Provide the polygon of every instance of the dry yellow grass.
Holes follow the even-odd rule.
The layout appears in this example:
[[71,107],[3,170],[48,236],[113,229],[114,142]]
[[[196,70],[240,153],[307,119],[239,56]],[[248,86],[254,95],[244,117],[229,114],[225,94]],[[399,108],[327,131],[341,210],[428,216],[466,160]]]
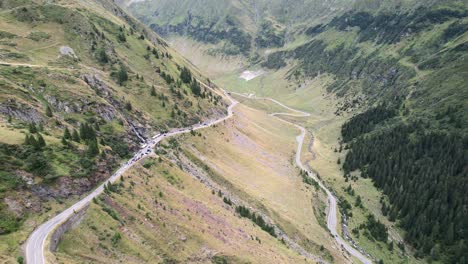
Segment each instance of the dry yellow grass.
[[229,56],[223,55],[215,56],[209,55],[209,50],[217,48],[215,45],[205,44],[201,44],[184,37],[172,36],[167,39],[167,40],[174,49],[192,63],[199,69],[209,77],[214,79],[225,75],[234,71],[238,71],[239,70],[247,65],[246,59],[241,56]]
[[315,199],[313,195],[315,191],[307,189],[299,176],[299,172],[292,162],[297,144],[295,138],[300,132],[292,126],[282,122],[262,111],[253,109],[240,104],[235,110],[235,115],[234,119],[227,121],[222,127],[212,128],[202,131],[203,138],[198,137],[184,136],[183,141],[192,152],[238,189],[243,190],[246,194],[262,204],[268,211],[271,217],[281,225],[290,236],[298,238],[303,245],[308,243],[312,251],[315,245],[324,245],[332,254],[336,262],[343,262],[342,256],[334,247],[333,241],[326,230],[321,227],[314,213],[313,204],[320,204],[321,200]]
[[25,136],[17,131],[19,130],[15,130],[9,127],[6,123],[0,122],[0,142],[6,144],[21,144],[24,142]]
[[[210,263],[210,259],[213,255],[226,256],[235,263],[257,263],[261,260],[269,259],[277,263],[307,263],[299,255],[244,218],[240,218],[234,214],[233,209],[224,204],[221,198],[213,194],[209,188],[174,166],[157,162],[148,170],[138,165],[126,174],[121,194],[114,193],[99,202],[116,211],[123,224],[115,220],[102,210],[101,206],[93,203],[82,223],[76,228],[66,234],[55,257],[57,262],[78,263],[85,261],[93,261],[101,263],[139,263],[146,262],[153,263],[171,259],[183,262]],[[112,238],[116,232],[121,234],[121,240],[113,243]],[[253,239],[257,237],[261,242]]]

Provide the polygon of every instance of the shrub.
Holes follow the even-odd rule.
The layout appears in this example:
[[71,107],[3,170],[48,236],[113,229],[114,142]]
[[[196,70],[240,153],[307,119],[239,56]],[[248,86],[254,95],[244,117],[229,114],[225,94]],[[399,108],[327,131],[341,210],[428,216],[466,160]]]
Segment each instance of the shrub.
[[0,235],[2,234],[6,234],[17,231],[19,229],[20,225],[21,222],[11,213],[6,210],[1,210],[1,207],[0,209]]
[[47,40],[48,39],[51,37],[48,33],[42,32],[32,32],[26,37],[28,38],[35,41]]
[[8,190],[15,189],[23,185],[23,180],[12,173],[5,171],[0,171],[0,193],[4,192]]

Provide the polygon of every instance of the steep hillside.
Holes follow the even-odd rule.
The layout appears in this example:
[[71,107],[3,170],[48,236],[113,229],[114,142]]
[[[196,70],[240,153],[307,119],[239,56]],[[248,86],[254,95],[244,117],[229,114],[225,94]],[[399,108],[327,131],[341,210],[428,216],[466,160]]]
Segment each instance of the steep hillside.
[[[468,5],[466,1],[328,1],[316,6],[306,1],[271,1],[266,5],[261,1],[233,1],[200,1],[197,5],[183,6],[184,1],[178,1],[178,13],[168,11],[173,5],[164,1],[144,1],[132,4],[128,7],[139,19],[167,37],[174,47],[190,57],[193,50],[205,52],[206,58],[216,58],[220,65],[230,65],[230,61],[236,62],[236,68],[227,67],[225,72],[210,68],[198,55],[192,61],[214,77],[216,82],[236,91],[269,96],[316,113],[308,123],[318,136],[314,146],[321,152],[311,164],[328,173],[329,181],[342,196],[344,219],[349,221],[349,236],[371,251],[389,261],[385,256],[397,250],[408,251],[417,257],[448,263],[462,263],[466,261],[466,221],[468,198],[465,192],[467,181],[468,75],[467,71]],[[260,76],[248,81],[239,78],[240,73],[249,68],[260,70]],[[330,160],[339,165],[331,169]],[[242,43],[233,44],[231,36]],[[407,248],[400,239],[400,235],[407,243]],[[237,56],[235,60],[226,55]]]
[[131,4],[127,3],[128,9],[139,19],[164,37],[174,36],[174,35],[187,37],[206,44],[211,44],[215,46],[205,51],[211,55],[241,56],[255,59],[263,49],[283,47],[285,43],[294,41],[297,34],[305,29],[306,25],[327,17],[331,14],[340,12],[352,2],[337,0],[324,2],[315,0],[297,1],[285,1],[281,0],[269,1],[247,1],[243,0],[227,1],[191,1],[183,0],[173,1],[159,0],[157,1],[139,1]]
[[[467,124],[467,63],[465,58],[467,54],[467,6],[460,3],[449,3],[410,10],[404,10],[397,14],[385,12],[374,14],[362,11],[353,11],[337,17],[327,24],[313,29],[313,40],[291,52],[273,54],[266,66],[283,67],[282,60],[290,55],[299,61],[296,71],[305,76],[315,76],[321,73],[332,73],[335,77],[335,83],[328,87],[328,91],[343,95],[348,100],[337,112],[360,109],[365,112],[354,117],[342,127],[343,144],[349,149],[343,167],[346,179],[355,179],[352,173],[359,170],[361,177],[373,179],[375,185],[385,193],[381,200],[383,214],[407,231],[404,238],[417,249],[416,257],[430,255],[433,260],[441,260],[447,263],[462,262],[468,257],[464,253],[466,226],[465,222],[467,197],[464,192],[467,182],[466,154]],[[387,241],[387,235],[381,236],[375,230],[374,239]],[[354,229],[355,235],[361,234],[359,229]]]
[[189,262],[206,263],[257,263],[270,260],[276,263],[317,263],[309,257],[311,253],[328,262],[345,263],[349,257],[341,249],[336,247],[330,234],[323,226],[325,221],[326,196],[320,191],[304,182],[297,168],[290,163],[296,146],[295,137],[299,132],[292,126],[284,123],[265,113],[239,104],[234,110],[236,114],[233,118],[214,127],[200,130],[167,140],[157,147],[157,156],[147,158],[124,176],[123,180],[108,188],[107,193],[96,200],[80,226],[68,233],[60,244],[56,256],[58,261],[79,263],[86,260],[111,263],[119,261],[130,263],[152,262],[185,263]]
[[[140,147],[141,141],[157,132],[197,123],[207,118],[223,115],[225,111],[224,101],[197,85],[195,73],[192,78],[182,59],[167,46],[164,41],[129,16],[111,1],[71,1],[9,0],[0,2],[0,160],[0,255],[0,259],[10,260],[17,257],[20,245],[33,228],[108,177],[121,161],[128,159],[131,153]],[[183,70],[191,79],[181,81],[180,76]]]
[[244,56],[255,61],[258,56],[275,49],[289,46],[305,41],[304,36],[311,25],[327,23],[336,16],[351,10],[373,10],[371,12],[392,10],[397,6],[403,10],[413,10],[421,6],[432,5],[440,1],[393,0],[389,1],[342,0],[324,1],[311,0],[295,1],[276,0],[265,1],[233,0],[213,1],[207,0],[201,1],[175,0],[177,1],[158,0],[154,1],[120,1],[121,5],[125,7],[141,21],[166,38],[173,36],[180,36],[189,38],[205,44],[211,44],[215,46],[206,50],[208,54],[213,55]]

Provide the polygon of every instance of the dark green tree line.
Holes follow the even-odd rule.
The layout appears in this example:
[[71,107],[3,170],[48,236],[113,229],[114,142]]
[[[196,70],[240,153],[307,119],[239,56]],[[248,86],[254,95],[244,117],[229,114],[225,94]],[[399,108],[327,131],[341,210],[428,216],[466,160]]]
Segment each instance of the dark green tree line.
[[343,126],[343,139],[351,145],[343,165],[345,175],[355,170],[360,170],[363,177],[373,179],[374,184],[388,196],[390,204],[384,204],[382,209],[391,221],[400,220],[400,225],[407,231],[405,239],[418,249],[418,256],[428,255],[432,252],[439,250],[445,254],[444,262],[451,263],[461,263],[468,260],[468,246],[465,241],[468,233],[468,194],[468,135],[455,131],[431,131],[421,122],[414,122],[398,125],[370,134],[365,134],[368,129],[369,123],[378,123],[386,119],[387,113],[374,111],[366,114],[369,118],[358,116],[353,118]]

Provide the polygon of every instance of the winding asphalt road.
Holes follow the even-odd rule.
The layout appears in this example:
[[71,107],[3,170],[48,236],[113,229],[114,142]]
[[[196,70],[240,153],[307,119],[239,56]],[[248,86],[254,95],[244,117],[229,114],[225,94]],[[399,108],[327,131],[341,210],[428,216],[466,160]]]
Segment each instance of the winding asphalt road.
[[29,264],[45,264],[46,260],[44,254],[45,253],[44,249],[47,238],[52,232],[76,212],[83,208],[95,198],[103,192],[105,184],[112,183],[119,179],[122,175],[127,170],[138,161],[152,153],[153,148],[162,140],[165,138],[212,126],[231,118],[233,115],[233,108],[238,102],[225,93],[226,97],[230,100],[230,104],[228,108],[228,113],[225,117],[212,121],[186,128],[176,129],[167,133],[155,135],[152,139],[127,162],[120,167],[110,178],[81,200],[62,212],[41,225],[30,235],[26,243],[25,249],[26,261]]
[[[124,173],[138,161],[152,153],[153,148],[162,140],[165,138],[212,126],[227,120],[233,116],[233,108],[238,102],[231,98],[228,93],[224,92],[224,95],[229,99],[231,103],[228,108],[228,113],[225,117],[212,121],[186,128],[175,129],[167,133],[155,135],[150,141],[127,162],[120,167],[109,179],[98,187],[84,198],[59,214],[55,216],[35,229],[28,239],[25,248],[26,262],[29,264],[46,264],[44,247],[46,243],[47,238],[54,230],[78,211],[83,208],[104,191],[104,184],[112,183],[119,179]],[[329,208],[327,216],[327,225],[332,235],[340,246],[341,246],[353,256],[360,260],[362,263],[369,264],[373,262],[342,239],[336,231],[337,225],[337,201],[333,194],[325,187],[319,179],[302,164],[301,159],[301,152],[306,132],[305,128],[293,123],[280,119],[281,120],[295,126],[302,132],[296,139],[298,143],[296,155],[296,162],[297,166],[307,172],[308,175],[318,182],[320,186],[327,194],[329,202]],[[235,94],[249,98],[258,99],[269,100],[297,114],[287,113],[273,113],[272,116],[283,115],[302,117],[310,116],[309,113],[297,110],[289,107],[271,98],[259,98],[236,93]]]
[[[25,251],[26,263],[31,264],[45,264],[46,262],[44,254],[44,249],[47,238],[54,230],[78,211],[83,208],[104,191],[104,185],[114,182],[122,176],[122,174],[138,161],[152,153],[153,148],[162,140],[165,138],[212,126],[230,118],[233,116],[233,108],[238,102],[233,99],[223,90],[222,94],[201,82],[200,83],[204,86],[219,95],[224,95],[229,99],[231,103],[228,108],[228,113],[225,117],[212,121],[186,128],[175,129],[167,133],[155,135],[146,145],[133,156],[133,158],[121,166],[112,176],[84,198],[73,205],[47,221],[34,230],[26,242]],[[0,66],[19,66],[37,68],[45,67],[46,66],[31,64],[10,62],[0,61]],[[136,133],[140,140],[144,140]],[[131,128],[135,131],[135,127]]]
[[[302,146],[303,146],[306,133],[306,128],[280,118],[278,119],[292,125],[299,129],[302,132],[296,138],[298,143],[295,161],[299,168],[307,172],[308,176],[315,180],[326,193],[328,198],[329,204],[327,215],[327,226],[331,234],[339,245],[345,249],[349,253],[360,261],[365,264],[371,264],[372,262],[369,258],[346,242],[337,232],[337,199],[322,182],[318,179],[316,174],[308,170],[303,164],[301,160]],[[251,94],[247,95],[239,93],[231,92],[233,94],[251,99],[260,100],[269,100],[297,114],[289,113],[273,113],[269,115],[276,116],[281,115],[285,116],[304,117],[310,116],[310,113],[294,109],[283,104],[272,98],[258,97]]]

